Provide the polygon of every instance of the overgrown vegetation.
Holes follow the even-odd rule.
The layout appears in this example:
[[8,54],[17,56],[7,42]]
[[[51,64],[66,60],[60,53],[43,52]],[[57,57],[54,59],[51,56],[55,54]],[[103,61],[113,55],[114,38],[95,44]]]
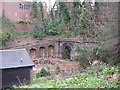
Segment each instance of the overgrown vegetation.
[[34,0],[33,0],[32,4],[32,8],[33,18],[37,18],[38,14],[38,9],[37,2]]
[[0,17],[0,26],[2,26],[1,29],[2,29],[0,33],[0,42],[1,40],[0,45],[1,46],[7,46],[12,40],[13,39],[12,34],[13,31],[12,31],[14,24],[14,23],[10,21],[3,15],[4,16]]
[[34,19],[33,24],[34,24],[33,37],[39,40],[42,40],[44,36],[44,33],[43,28],[38,25],[38,23],[37,19]]
[[46,69],[42,68],[40,72],[36,73],[36,78],[40,78],[41,77],[50,75],[50,71],[49,70],[47,71]]
[[55,70],[55,74],[58,75],[60,72],[61,71],[59,66],[57,65]]
[[45,78],[33,79],[32,83],[30,85],[20,86],[14,86],[14,88],[119,88],[120,86],[120,79],[118,78],[119,72],[120,74],[119,70],[120,68],[118,67],[114,67],[109,65],[102,62],[99,62],[96,64],[86,68],[82,73],[76,76],[67,78],[68,77],[63,77],[55,79],[56,78],[49,80],[48,80]]
[[[39,1],[40,13],[42,24],[43,25],[39,27],[43,27],[44,31],[45,31],[44,34],[47,35],[65,35],[63,36],[68,38],[71,37],[75,37],[79,35],[86,36],[86,35],[88,36],[93,35],[94,32],[92,28],[93,28],[93,23],[94,19],[93,14],[95,14],[91,11],[90,10],[91,6],[90,8],[90,3],[85,3],[85,1],[82,5],[81,2],[65,3],[67,2],[59,2],[57,6],[57,10],[55,11],[54,12],[53,7],[49,12],[50,14],[47,16],[51,18],[49,18],[46,20],[45,21],[44,14],[45,14],[42,3],[40,2]],[[33,15],[35,12],[36,11],[33,11]],[[52,13],[56,13],[54,14]],[[56,16],[54,15],[56,14]],[[79,33],[76,33],[77,32]]]
[[18,24],[32,24],[32,21],[30,20],[19,20],[15,22]]
[[42,2],[40,0],[39,4],[40,10],[40,16],[41,18],[40,19],[42,23],[43,28],[44,26],[44,20],[45,22],[44,17],[44,10]]
[[91,65],[93,61],[98,60],[98,56],[97,58],[98,54],[98,52],[99,52],[97,48],[97,44],[96,47],[92,47],[88,45],[84,45],[83,48],[80,48],[77,44],[76,48],[75,53],[76,51],[76,55],[73,59],[73,61],[78,61],[80,65],[79,66],[83,68],[85,68],[90,65]]
[[47,31],[46,31],[48,35],[60,35],[61,33],[64,29],[64,28],[60,20],[53,20],[55,21],[50,21],[47,26]]

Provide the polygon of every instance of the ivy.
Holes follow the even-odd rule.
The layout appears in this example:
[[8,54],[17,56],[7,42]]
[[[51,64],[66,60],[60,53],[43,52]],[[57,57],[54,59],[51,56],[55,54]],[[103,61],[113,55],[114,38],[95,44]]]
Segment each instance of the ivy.
[[40,0],[39,4],[41,17],[42,25],[44,25],[44,10],[42,2]]
[[37,18],[38,12],[37,6],[37,2],[34,0],[32,3],[32,8],[33,18]]
[[33,37],[39,40],[42,40],[44,36],[43,28],[38,25],[38,21],[35,19],[33,20],[34,28],[33,33]]
[[70,20],[69,12],[68,11],[68,7],[66,3],[64,2],[59,2],[59,12],[60,10],[59,14],[63,16],[61,17],[63,21],[67,24]]

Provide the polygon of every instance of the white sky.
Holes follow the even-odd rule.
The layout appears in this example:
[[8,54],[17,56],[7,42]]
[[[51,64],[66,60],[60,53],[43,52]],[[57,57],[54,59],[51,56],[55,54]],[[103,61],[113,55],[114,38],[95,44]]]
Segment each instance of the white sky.
[[[47,6],[50,10],[51,6],[52,8],[55,2],[55,0],[40,0],[43,2],[46,2],[47,4]],[[94,3],[96,1],[94,0],[90,0]],[[24,0],[27,1],[34,1],[32,0]],[[82,2],[85,0],[80,0]],[[38,0],[35,1],[41,1],[39,0]],[[67,1],[68,0],[66,0],[66,1]]]

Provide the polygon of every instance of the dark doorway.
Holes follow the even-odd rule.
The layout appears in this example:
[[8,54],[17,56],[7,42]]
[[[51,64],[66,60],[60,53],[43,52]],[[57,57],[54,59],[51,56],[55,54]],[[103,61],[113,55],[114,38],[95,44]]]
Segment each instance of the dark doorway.
[[62,54],[62,58],[65,59],[71,59],[71,47],[69,46],[64,46],[63,50],[61,51],[63,51]]

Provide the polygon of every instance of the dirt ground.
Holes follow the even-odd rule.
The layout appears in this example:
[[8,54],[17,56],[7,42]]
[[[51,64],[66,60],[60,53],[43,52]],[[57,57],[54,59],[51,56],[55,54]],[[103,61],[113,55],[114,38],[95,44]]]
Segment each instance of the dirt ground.
[[[60,77],[65,76],[76,75],[80,73],[79,68],[79,64],[80,63],[71,61],[59,59],[47,58],[43,60],[42,60],[38,58],[37,57],[36,61],[39,60],[37,61],[41,63],[38,64],[34,66],[36,67],[33,67],[33,74],[37,73],[38,72],[43,68],[45,68],[47,71],[47,67],[51,68],[50,69],[51,76],[50,74],[50,76],[46,76],[46,78]],[[56,75],[55,71],[56,73],[56,67],[59,66],[60,67],[60,71],[58,75]],[[40,62],[43,61],[43,63]]]
[[[57,77],[70,75],[74,75],[80,72],[78,69],[78,62],[75,62],[66,60],[49,58],[46,58],[42,61],[44,61],[48,60],[46,61],[50,63],[45,63],[41,64],[41,63],[34,66],[36,67],[33,67],[33,74],[37,73],[39,71],[43,68],[47,69],[48,66],[50,69],[51,75],[49,76],[45,76],[49,78],[50,77]],[[12,43],[11,43],[6,47],[2,47],[2,49],[19,49],[24,48],[30,45],[34,45],[40,43],[46,42],[50,40],[61,38],[62,38],[62,36],[60,37],[46,37],[42,40],[36,40],[35,38],[31,37],[27,37],[18,39],[14,39]],[[60,68],[60,73],[57,75],[55,74],[56,68],[58,65]],[[41,61],[40,58],[35,59],[39,61]]]

